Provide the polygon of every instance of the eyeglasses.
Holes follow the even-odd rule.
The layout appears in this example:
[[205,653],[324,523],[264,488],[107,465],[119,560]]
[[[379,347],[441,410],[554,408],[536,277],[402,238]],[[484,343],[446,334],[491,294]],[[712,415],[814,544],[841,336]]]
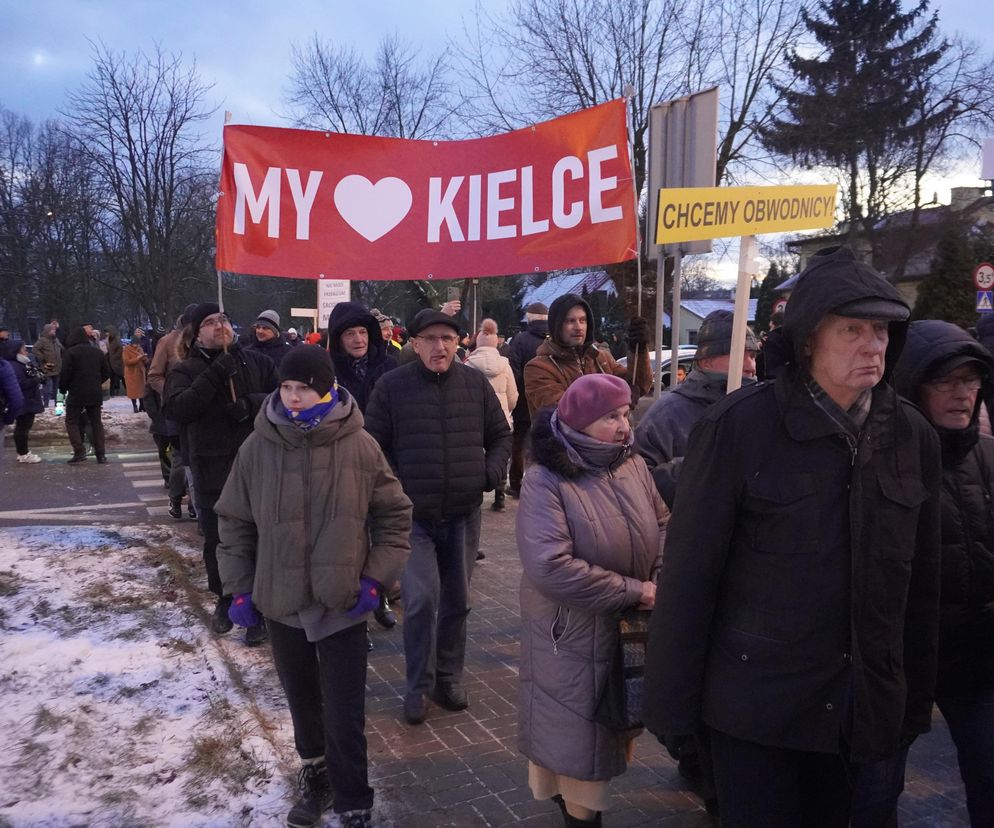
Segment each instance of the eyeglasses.
[[215,327],[221,325],[230,324],[230,318],[226,315],[222,314],[205,318],[201,323],[201,328],[206,327]]
[[454,344],[458,341],[458,337],[453,334],[447,335],[418,335],[415,337],[433,347],[440,342],[446,346],[450,346]]
[[949,392],[955,389],[957,385],[962,385],[967,391],[978,391],[982,386],[982,379],[976,375],[971,377],[946,377],[926,382],[933,389],[940,392]]

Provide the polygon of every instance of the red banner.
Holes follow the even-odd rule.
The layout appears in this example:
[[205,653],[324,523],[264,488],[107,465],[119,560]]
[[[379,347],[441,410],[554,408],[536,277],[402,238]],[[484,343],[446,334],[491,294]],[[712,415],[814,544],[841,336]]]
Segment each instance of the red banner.
[[217,270],[298,278],[395,279],[456,278],[527,273],[624,261],[636,257],[633,181],[629,160],[624,100],[619,100],[497,137],[459,141],[419,141],[251,126],[225,126],[220,198],[217,207]]

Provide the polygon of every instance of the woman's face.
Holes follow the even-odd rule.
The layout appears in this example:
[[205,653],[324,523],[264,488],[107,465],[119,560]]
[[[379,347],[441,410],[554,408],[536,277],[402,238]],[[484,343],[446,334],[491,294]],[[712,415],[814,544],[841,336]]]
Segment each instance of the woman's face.
[[625,404],[602,416],[581,431],[585,434],[604,443],[625,443],[631,431],[631,426],[629,421],[630,405]]
[[959,430],[967,428],[971,422],[982,380],[975,363],[967,363],[946,374],[926,382],[921,386],[921,402],[927,416],[935,426],[950,430]]

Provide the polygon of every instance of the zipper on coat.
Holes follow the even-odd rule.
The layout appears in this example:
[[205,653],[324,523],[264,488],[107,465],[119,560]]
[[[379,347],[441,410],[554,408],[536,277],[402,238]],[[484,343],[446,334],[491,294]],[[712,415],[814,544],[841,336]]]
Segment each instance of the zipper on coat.
[[550,637],[552,641],[554,655],[559,655],[558,644],[565,636],[569,626],[571,616],[569,608],[566,611],[566,620],[562,631],[557,637],[555,629],[564,607],[559,606],[550,626]]

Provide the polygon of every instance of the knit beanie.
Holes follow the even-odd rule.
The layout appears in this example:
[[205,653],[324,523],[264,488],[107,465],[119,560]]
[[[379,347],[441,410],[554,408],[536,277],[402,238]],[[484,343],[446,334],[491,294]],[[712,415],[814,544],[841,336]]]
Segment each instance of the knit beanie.
[[280,316],[275,310],[267,309],[262,312],[253,324],[256,326],[261,325],[265,326],[273,330],[278,336],[281,332],[280,323]]
[[194,337],[198,335],[201,325],[206,318],[212,315],[220,312],[220,307],[217,303],[211,302],[197,304],[190,315],[190,324],[192,328]]
[[627,382],[619,377],[608,374],[588,374],[580,377],[571,384],[560,399],[557,408],[559,419],[576,431],[581,431],[599,418],[621,406],[630,405],[632,400],[631,388]]
[[487,318],[482,321],[480,331],[477,336],[476,342],[477,346],[497,347],[498,341],[498,330],[497,323],[492,319]]
[[292,349],[282,358],[279,367],[280,381],[296,381],[306,384],[322,397],[330,391],[335,383],[335,374],[331,358],[327,351],[315,345],[303,345]]

